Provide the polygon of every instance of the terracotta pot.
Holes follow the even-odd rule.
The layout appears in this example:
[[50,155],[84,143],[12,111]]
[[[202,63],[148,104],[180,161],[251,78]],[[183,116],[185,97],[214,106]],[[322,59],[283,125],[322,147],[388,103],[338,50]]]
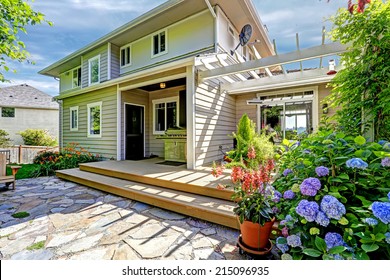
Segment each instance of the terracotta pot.
[[258,223],[254,223],[250,221],[245,221],[240,225],[240,229],[242,238],[242,242],[247,246],[254,249],[262,249],[266,248],[269,243],[269,239],[272,229],[272,227],[275,221],[275,217],[272,221],[266,222],[263,226]]

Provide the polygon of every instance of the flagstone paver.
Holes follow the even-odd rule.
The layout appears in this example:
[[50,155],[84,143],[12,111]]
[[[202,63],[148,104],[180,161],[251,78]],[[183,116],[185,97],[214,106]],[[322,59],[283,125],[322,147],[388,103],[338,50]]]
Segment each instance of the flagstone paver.
[[[18,180],[16,190],[6,190],[0,192],[0,259],[25,260],[101,260],[180,259],[184,260],[199,259],[243,259],[235,246],[239,233],[235,230],[192,218],[121,197],[99,191],[70,182],[63,181],[55,177],[41,177],[41,178]],[[27,211],[31,216],[20,219],[12,217],[15,212]],[[35,244],[43,244],[42,248],[33,249]]]

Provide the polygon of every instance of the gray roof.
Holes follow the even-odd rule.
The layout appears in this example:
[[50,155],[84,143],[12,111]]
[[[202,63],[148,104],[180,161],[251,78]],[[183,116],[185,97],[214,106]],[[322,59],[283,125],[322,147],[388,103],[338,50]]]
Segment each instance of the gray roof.
[[22,85],[10,86],[11,87],[0,88],[0,107],[16,107],[31,108],[54,109],[59,109],[59,104],[55,101],[53,101],[53,97],[37,89],[26,84],[20,84]]

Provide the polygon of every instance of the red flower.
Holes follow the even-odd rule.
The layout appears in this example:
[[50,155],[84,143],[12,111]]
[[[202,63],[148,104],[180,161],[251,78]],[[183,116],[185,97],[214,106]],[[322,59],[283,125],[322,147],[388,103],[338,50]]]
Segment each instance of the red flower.
[[256,158],[256,152],[254,148],[255,147],[251,147],[248,149],[248,153],[247,155],[249,159],[253,159]]

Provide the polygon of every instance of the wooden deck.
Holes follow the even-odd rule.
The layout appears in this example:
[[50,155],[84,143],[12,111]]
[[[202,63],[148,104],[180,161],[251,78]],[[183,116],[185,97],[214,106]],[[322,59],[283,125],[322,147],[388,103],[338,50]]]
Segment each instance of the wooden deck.
[[232,190],[216,190],[217,183],[225,183],[229,182],[229,174],[225,173],[221,178],[216,179],[210,173],[210,169],[206,168],[195,171],[185,169],[185,165],[181,166],[169,166],[156,164],[163,161],[162,159],[152,159],[143,161],[110,161],[82,164],[79,169],[73,169],[58,171],[57,176],[63,179],[71,181],[110,193],[118,195],[186,215],[219,224],[238,229],[239,227],[237,220],[232,210],[235,204],[230,199],[232,194]]

